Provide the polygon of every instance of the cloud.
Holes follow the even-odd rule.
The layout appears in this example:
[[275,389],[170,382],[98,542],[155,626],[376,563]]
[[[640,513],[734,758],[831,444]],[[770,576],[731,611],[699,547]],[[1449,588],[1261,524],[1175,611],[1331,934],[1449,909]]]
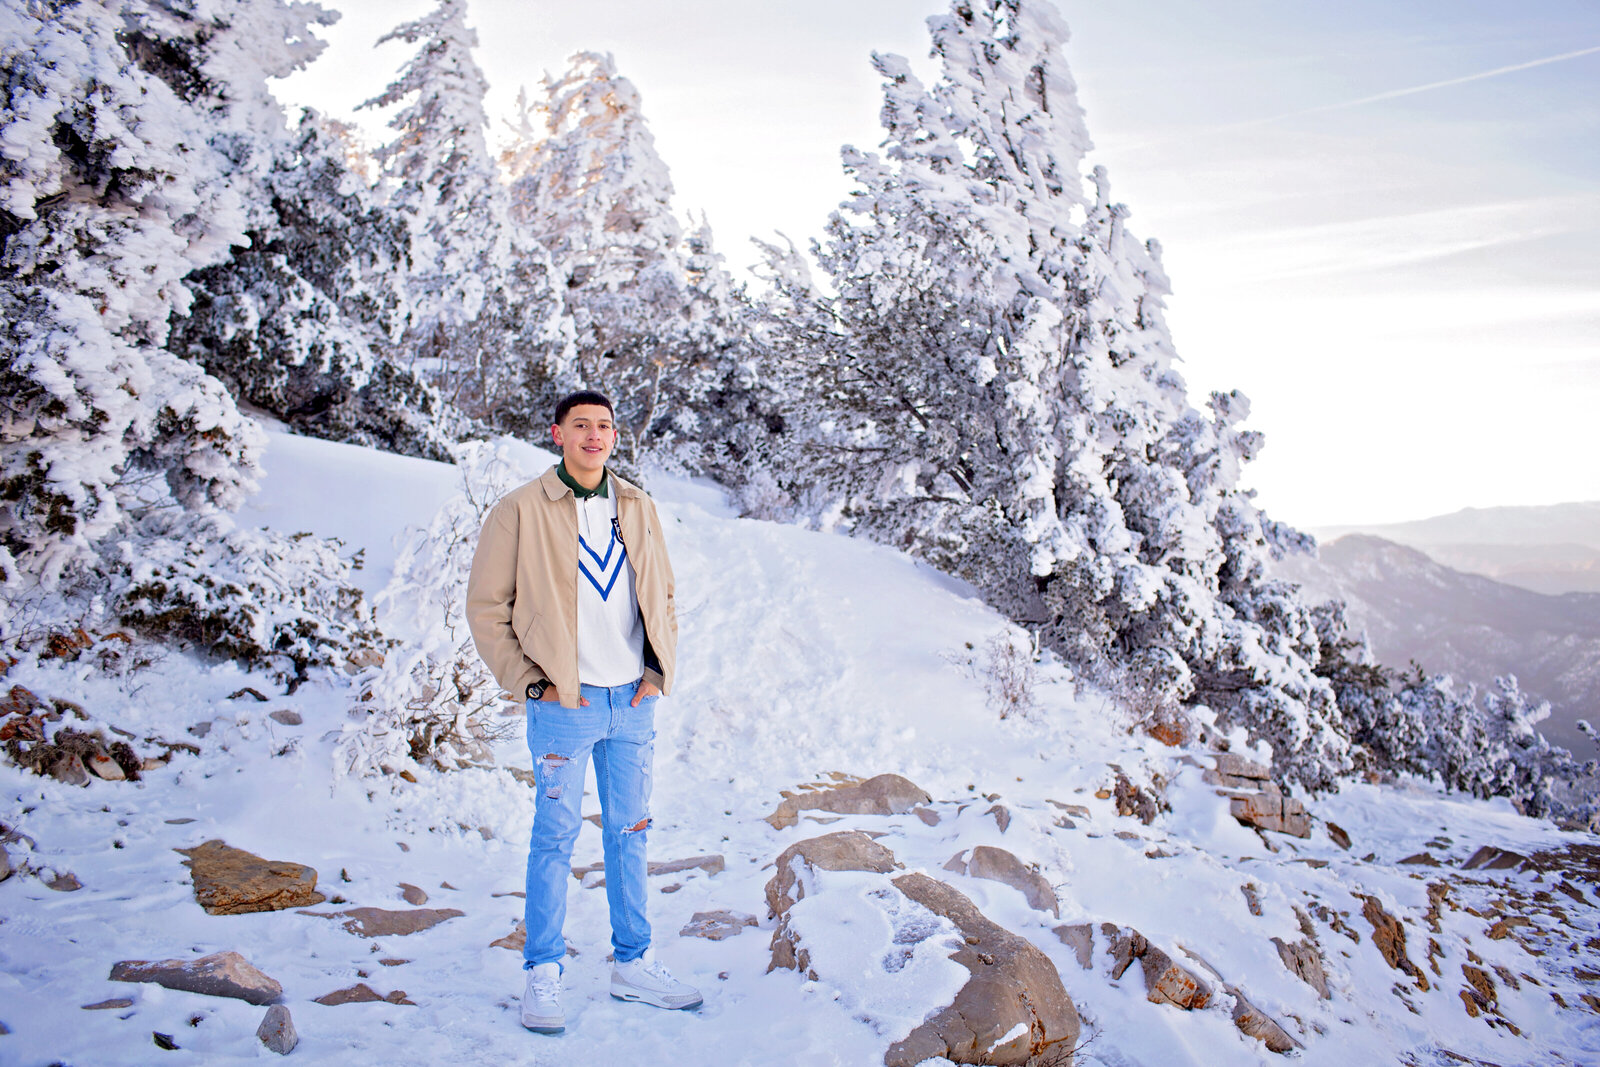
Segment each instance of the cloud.
[[1207,243],[1207,272],[1230,272],[1237,281],[1274,280],[1369,272],[1421,263],[1481,249],[1600,228],[1600,194],[1578,194],[1463,206],[1252,233]]
[[1253,129],[1314,115],[1355,108],[1496,77],[1600,53],[1600,44],[1555,55],[1456,77],[1267,116],[1222,124],[1191,128],[1178,135],[1116,145],[1118,152],[1137,151],[1179,142],[1207,138],[1215,134]]

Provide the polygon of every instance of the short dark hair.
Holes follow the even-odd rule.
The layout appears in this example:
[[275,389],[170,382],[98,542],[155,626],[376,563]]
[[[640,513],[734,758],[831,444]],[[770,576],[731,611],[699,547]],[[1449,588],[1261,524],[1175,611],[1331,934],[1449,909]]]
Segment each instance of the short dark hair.
[[581,390],[568,395],[557,404],[554,415],[553,424],[559,425],[574,406],[582,405],[595,405],[605,407],[615,421],[615,412],[611,400],[603,394],[592,390]]

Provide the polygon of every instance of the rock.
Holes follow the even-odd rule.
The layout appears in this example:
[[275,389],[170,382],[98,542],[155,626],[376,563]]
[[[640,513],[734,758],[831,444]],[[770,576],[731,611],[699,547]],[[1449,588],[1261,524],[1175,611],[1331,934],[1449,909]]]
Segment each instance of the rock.
[[64,751],[54,751],[41,766],[41,773],[54,778],[68,785],[87,786],[90,780],[90,775],[80,755],[74,752]]
[[12,715],[30,715],[34,710],[45,707],[44,701],[31,691],[20,685],[12,687],[4,697],[0,697],[0,718]]
[[1081,805],[1065,803],[1053,800],[1047,800],[1048,803],[1069,815],[1087,819],[1091,818],[1091,811],[1086,807]]
[[153,1031],[152,1036],[153,1043],[159,1048],[165,1050],[176,1050],[180,1049],[172,1035]]
[[1248,909],[1253,916],[1261,917],[1263,913],[1259,897],[1259,887],[1252,883],[1246,883],[1240,887],[1246,900]]
[[323,903],[327,897],[316,891],[317,873],[314,868],[289,861],[271,861],[244,850],[231,847],[221,840],[211,840],[193,848],[174,850],[190,858],[183,863],[191,869],[195,900],[211,915],[226,915],[281,910]]
[[758,926],[758,921],[755,916],[723,910],[694,913],[689,923],[680,930],[680,936],[693,936],[715,941],[723,940],[741,934],[744,928]]
[[919,806],[912,811],[927,826],[935,826],[939,824],[941,820],[940,814],[933,809],[925,806]]
[[1267,766],[1232,752],[1221,752],[1214,754],[1216,770],[1218,774],[1255,781],[1266,781],[1271,779],[1271,769]]
[[891,883],[909,898],[956,924],[965,941],[950,958],[967,968],[971,976],[949,1005],[934,1011],[906,1037],[892,1045],[884,1057],[885,1067],[910,1067],[938,1055],[958,1063],[1014,1064],[1037,1063],[1069,1063],[1080,1030],[1077,1011],[1048,958],[1030,943],[988,920],[966,897],[947,884],[919,872],[894,877]]
[[1159,813],[1161,806],[1156,796],[1141,787],[1136,787],[1124,773],[1118,770],[1113,795],[1118,816],[1136,816],[1145,825],[1152,823]]
[[893,853],[860,831],[839,831],[798,842],[785,849],[775,861],[776,871],[764,888],[770,914],[778,920],[771,942],[771,960],[768,972],[780,967],[808,971],[807,953],[797,946],[794,934],[787,923],[787,913],[794,904],[804,897],[805,887],[801,875],[803,868],[835,871],[852,870],[887,873],[896,867]]
[[676,873],[692,869],[700,869],[709,874],[716,874],[725,870],[725,858],[719,854],[708,854],[670,861],[652,862],[648,863],[648,874],[652,875]]
[[1426,850],[1425,851],[1409,856],[1399,861],[1400,865],[1420,865],[1434,867],[1441,866],[1440,862]]
[[130,1007],[135,1003],[131,998],[113,998],[91,1004],[81,1005],[82,1010],[115,1010]]
[[370,667],[378,667],[383,665],[385,661],[385,655],[378,650],[368,647],[353,649],[347,656],[348,667],[358,671]]
[[74,892],[83,888],[82,884],[73,872],[52,872],[48,879],[42,879],[47,888],[59,892]]
[[3,882],[13,875],[14,870],[7,852],[3,847],[0,847],[0,882]]
[[1285,1053],[1302,1046],[1279,1024],[1255,1006],[1237,988],[1227,987],[1234,1000],[1232,1018],[1237,1028],[1242,1032],[1263,1042],[1272,1052]]
[[[710,854],[669,861],[649,861],[646,872],[652,876],[699,869],[711,874],[721,873],[725,868],[725,858],[719,854]],[[573,877],[581,882],[586,889],[602,887],[606,884],[605,877],[589,877],[604,871],[604,861],[598,861],[590,865],[572,868]]]
[[399,883],[397,887],[401,890],[402,898],[409,904],[419,907],[426,904],[429,898],[427,893],[417,886],[407,883]]
[[1385,911],[1375,897],[1356,894],[1357,899],[1363,900],[1363,915],[1374,928],[1374,942],[1388,965],[1413,977],[1419,989],[1427,992],[1430,987],[1427,979],[1421,970],[1407,955],[1405,927],[1401,921]]
[[314,999],[316,1003],[331,1006],[336,1006],[353,1003],[384,1002],[393,1004],[415,1006],[403,990],[396,990],[386,995],[381,995],[364,983],[358,983],[350,987],[332,992]]
[[999,829],[1003,834],[1008,828],[1011,821],[1011,816],[1007,806],[996,804],[985,812],[985,815],[993,815]]
[[525,921],[519,920],[513,932],[490,943],[490,947],[500,947],[521,953],[525,946],[526,940],[526,932]]
[[1205,1007],[1212,995],[1209,985],[1191,971],[1174,961],[1163,951],[1150,945],[1141,958],[1148,1000],[1155,1003],[1170,1003],[1184,1010],[1192,1010]]
[[1203,1008],[1211,999],[1212,991],[1205,981],[1175,961],[1162,950],[1149,943],[1143,935],[1131,928],[1119,929],[1108,923],[1103,925],[1103,931],[1110,939],[1110,951],[1115,961],[1110,977],[1118,980],[1136,958],[1141,962],[1148,1001],[1155,1003],[1169,1003],[1185,1010]]
[[269,713],[268,717],[281,724],[295,726],[302,725],[304,720],[298,712],[288,709],[279,709]]
[[237,998],[260,1006],[278,1001],[283,992],[280,984],[257,969],[237,952],[225,951],[190,960],[172,959],[156,962],[132,960],[117,962],[110,972],[110,981],[153,983],[167,988],[201,994]]
[[300,1041],[288,1007],[281,1004],[270,1006],[256,1032],[256,1036],[269,1050],[285,1056],[292,1051]]
[[1230,814],[1242,824],[1264,830],[1272,830],[1303,838],[1310,837],[1310,820],[1303,805],[1293,798],[1274,791],[1264,791],[1250,794],[1234,794],[1230,800]]
[[1063,943],[1072,948],[1081,968],[1088,970],[1092,969],[1093,943],[1092,923],[1058,925],[1053,931]]
[[838,814],[865,814],[884,815],[904,813],[931,802],[931,797],[909,780],[894,774],[882,774],[866,780],[841,785],[781,792],[783,799],[767,820],[775,829],[783,829],[797,824],[800,810],[818,810]]
[[126,780],[127,775],[121,765],[107,753],[96,753],[87,761],[86,766],[90,773],[103,780],[112,781],[119,781]]
[[464,912],[451,908],[435,909],[421,908],[406,910],[393,910],[370,907],[359,907],[331,913],[303,911],[299,914],[321,917],[344,919],[343,928],[348,932],[364,938],[374,938],[388,936],[405,936],[429,929],[451,918],[463,916]]
[[1272,940],[1285,967],[1316,990],[1322,999],[1329,999],[1331,995],[1328,986],[1322,957],[1315,944],[1308,937],[1292,944],[1274,936]]
[[1344,850],[1349,850],[1352,843],[1348,833],[1337,824],[1328,821],[1325,825],[1330,838],[1337,846]]
[[1059,907],[1054,890],[1049,881],[1035,868],[1025,864],[1009,851],[991,846],[980,845],[973,848],[965,873],[972,877],[998,881],[1021,891],[1031,907],[1040,911],[1048,911],[1059,919]]
[[1523,855],[1496,847],[1487,845],[1480,848],[1462,864],[1462,870],[1505,870],[1515,868],[1527,860]]

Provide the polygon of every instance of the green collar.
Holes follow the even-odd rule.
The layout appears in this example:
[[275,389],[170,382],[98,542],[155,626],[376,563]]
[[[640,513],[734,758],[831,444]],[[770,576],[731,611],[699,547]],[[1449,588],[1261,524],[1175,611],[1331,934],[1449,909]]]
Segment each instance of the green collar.
[[596,496],[609,497],[607,473],[603,471],[601,480],[594,489],[585,488],[570,475],[563,461],[558,464],[557,473],[561,481],[573,491],[577,499],[582,500]]

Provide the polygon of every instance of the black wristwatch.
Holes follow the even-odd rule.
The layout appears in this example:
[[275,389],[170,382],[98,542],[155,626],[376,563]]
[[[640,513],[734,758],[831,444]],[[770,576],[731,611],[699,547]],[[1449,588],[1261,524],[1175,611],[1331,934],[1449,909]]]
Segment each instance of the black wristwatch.
[[551,683],[548,679],[543,679],[529,684],[526,688],[526,698],[533,701],[540,701],[544,692],[550,687]]

